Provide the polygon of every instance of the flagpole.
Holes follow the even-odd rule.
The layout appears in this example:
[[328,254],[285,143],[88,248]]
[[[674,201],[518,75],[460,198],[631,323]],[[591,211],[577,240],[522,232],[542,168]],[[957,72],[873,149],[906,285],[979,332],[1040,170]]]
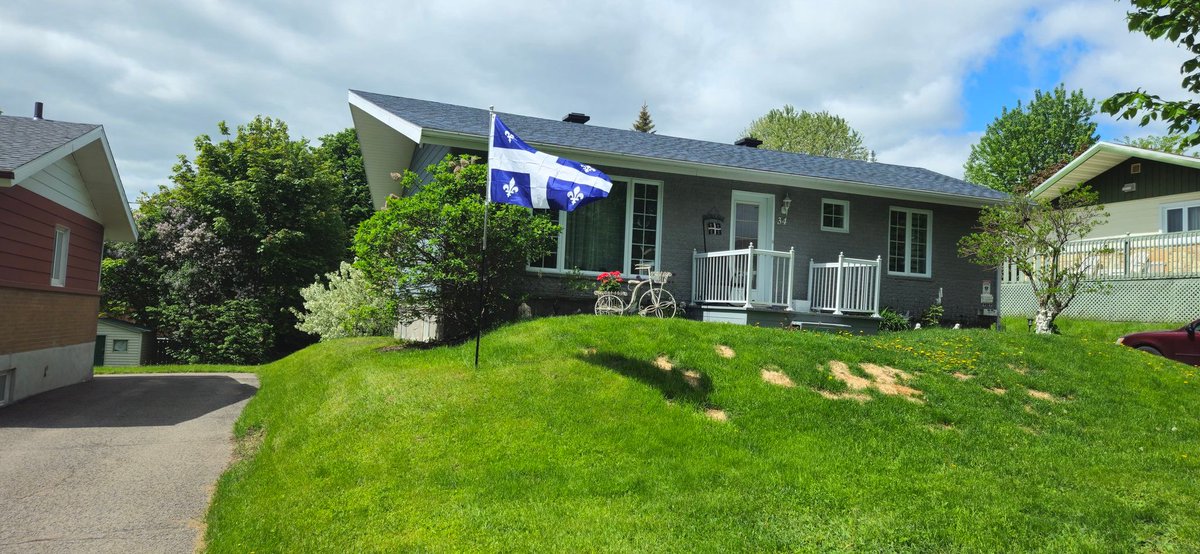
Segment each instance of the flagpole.
[[[487,266],[486,260],[488,225],[491,197],[491,171],[489,166],[487,171],[484,208],[482,242],[479,281],[479,298],[480,310],[477,322],[475,348],[474,367],[478,369],[482,328],[486,307],[485,279]],[[495,119],[494,106],[489,106],[489,124],[486,136],[488,142],[489,156],[495,127]]]

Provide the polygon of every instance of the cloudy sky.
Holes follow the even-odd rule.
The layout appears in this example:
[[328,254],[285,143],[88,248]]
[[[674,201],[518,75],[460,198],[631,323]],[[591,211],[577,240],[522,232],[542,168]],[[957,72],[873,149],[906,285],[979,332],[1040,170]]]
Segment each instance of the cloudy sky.
[[[34,100],[46,102],[46,118],[104,124],[130,198],[166,183],[178,154],[191,155],[195,135],[216,132],[216,122],[243,123],[259,113],[284,119],[295,135],[313,139],[351,125],[345,92],[351,88],[554,118],[575,110],[592,115],[592,125],[628,128],[645,100],[660,134],[727,142],[734,140],[752,119],[786,103],[808,110],[829,110],[846,118],[884,162],[922,166],[960,178],[969,148],[1003,107],[1062,82],[1098,99],[1139,86],[1168,97],[1181,96],[1179,67],[1187,52],[1125,30],[1125,4],[1107,0],[1048,2],[997,0],[786,2],[765,3],[644,1],[492,3],[473,0],[407,2],[397,1],[176,2],[7,0],[0,7],[0,109],[7,115],[31,115]],[[1102,139],[1145,135],[1150,131],[1100,115]]]

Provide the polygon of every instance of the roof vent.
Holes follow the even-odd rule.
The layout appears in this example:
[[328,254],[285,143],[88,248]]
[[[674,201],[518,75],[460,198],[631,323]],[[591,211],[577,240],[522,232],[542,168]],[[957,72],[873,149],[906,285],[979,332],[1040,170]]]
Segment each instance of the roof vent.
[[590,120],[590,116],[582,113],[572,112],[563,117],[562,121],[572,123],[585,124]]
[[43,103],[39,101],[34,103],[34,109],[33,120],[43,120]]
[[763,143],[761,140],[751,137],[745,137],[735,141],[734,145],[743,146],[752,148],[756,148]]

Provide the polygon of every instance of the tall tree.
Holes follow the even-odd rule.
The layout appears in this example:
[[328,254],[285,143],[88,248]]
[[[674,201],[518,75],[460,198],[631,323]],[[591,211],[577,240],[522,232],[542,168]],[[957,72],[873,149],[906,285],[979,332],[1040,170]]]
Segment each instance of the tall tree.
[[648,110],[648,105],[644,102],[640,110],[639,114],[632,127],[632,130],[651,134],[655,133],[655,126]]
[[326,135],[320,138],[320,143],[316,150],[317,156],[330,165],[340,185],[336,193],[341,214],[348,231],[348,246],[359,224],[372,215],[374,209],[365,172],[360,145],[354,128],[348,128],[339,132]]
[[1188,152],[1188,148],[1183,145],[1184,136],[1180,135],[1151,135],[1146,137],[1132,138],[1127,136],[1120,140],[1120,142],[1129,146],[1173,154],[1196,156]]
[[1025,105],[1018,101],[1014,109],[1003,108],[1001,114],[987,128],[979,143],[973,146],[964,167],[964,174],[967,181],[1005,192],[1011,192],[1027,183],[1038,173],[1049,166],[1067,161],[1075,154],[1096,142],[1095,101],[1085,96],[1082,90],[1067,92],[1061,84],[1048,94],[1036,89],[1032,101]]
[[[1155,40],[1164,38],[1184,48],[1194,56],[1182,63],[1180,72],[1183,76],[1181,87],[1194,97],[1200,94],[1200,9],[1194,0],[1130,0],[1134,10],[1127,13],[1128,30],[1140,32]],[[1117,93],[1103,102],[1102,109],[1105,113],[1116,115],[1123,119],[1131,119],[1141,113],[1140,125],[1145,126],[1160,119],[1169,124],[1169,133],[1181,136],[1180,145],[1185,148],[1200,146],[1200,102],[1190,99],[1186,100],[1166,101],[1139,88],[1134,91]]]
[[218,124],[221,141],[202,134],[196,139],[194,160],[182,155],[171,177],[173,185],[143,199],[136,218],[141,236],[134,245],[109,249],[110,260],[105,262],[103,278],[105,310],[120,311],[154,327],[167,339],[167,354],[182,361],[256,363],[287,353],[313,340],[296,328],[292,310],[301,306],[300,289],[334,268],[347,256],[346,229],[339,210],[339,180],[332,168],[304,139],[292,139],[284,122],[259,116],[233,133],[223,122]]
[[753,137],[763,141],[763,148],[821,156],[861,160],[874,160],[874,154],[863,146],[863,137],[842,118],[825,111],[813,113],[806,111],[797,111],[792,105],[786,105],[781,109],[773,109],[763,116],[753,121],[743,132],[743,137]]

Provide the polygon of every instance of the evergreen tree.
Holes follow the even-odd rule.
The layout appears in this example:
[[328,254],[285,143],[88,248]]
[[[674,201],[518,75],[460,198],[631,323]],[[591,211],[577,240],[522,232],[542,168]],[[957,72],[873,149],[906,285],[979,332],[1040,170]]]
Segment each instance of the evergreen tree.
[[648,105],[644,102],[642,106],[637,119],[633,125],[631,130],[653,134],[655,133],[654,127],[655,127],[648,110]]

